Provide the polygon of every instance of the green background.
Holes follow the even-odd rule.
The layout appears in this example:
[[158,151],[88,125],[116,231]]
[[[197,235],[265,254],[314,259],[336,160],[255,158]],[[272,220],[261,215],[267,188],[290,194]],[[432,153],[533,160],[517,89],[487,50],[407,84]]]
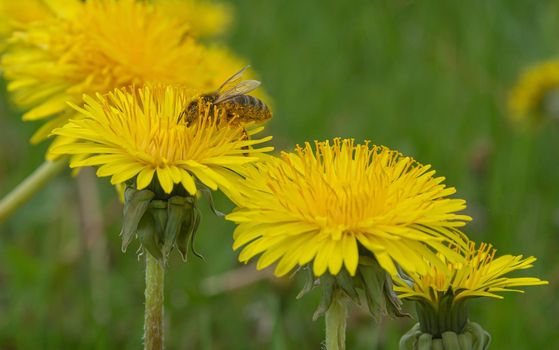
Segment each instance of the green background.
[[[223,40],[252,64],[272,99],[275,116],[268,129],[277,150],[292,148],[297,143],[341,136],[365,139],[397,149],[423,163],[430,163],[468,202],[468,213],[475,218],[466,231],[473,239],[492,242],[500,252],[538,256],[536,266],[526,274],[549,279],[550,286],[528,288],[526,295],[508,294],[504,300],[473,300],[470,317],[493,335],[492,349],[552,349],[559,340],[557,333],[559,261],[559,188],[555,182],[559,173],[558,128],[550,123],[529,129],[516,128],[507,117],[506,102],[507,92],[525,66],[553,57],[559,45],[559,3],[555,1],[299,1],[277,1],[239,0],[232,3],[237,19]],[[143,317],[143,262],[135,257],[135,245],[125,254],[120,253],[118,233],[122,210],[107,179],[74,179],[67,173],[60,176],[0,227],[0,349],[140,349]],[[203,203],[204,215],[197,244],[206,261],[193,258],[185,265],[176,256],[169,265],[166,290],[167,349],[319,349],[324,335],[322,318],[314,323],[311,318],[319,297],[318,289],[299,300],[295,298],[303,283],[301,276],[278,280],[236,263],[237,253],[231,251],[233,225],[214,216]],[[46,146],[30,146],[27,141],[38,125],[21,122],[2,91],[0,106],[0,194],[4,194],[41,163]],[[348,349],[397,349],[398,338],[415,323],[410,319],[373,321],[361,307],[353,307],[349,321]],[[95,210],[79,208],[92,204],[92,183],[100,189],[100,222],[95,222]],[[223,284],[223,292],[210,295],[206,286],[216,280]],[[218,206],[225,212],[232,207],[224,198],[217,196]],[[91,228],[101,227],[103,234],[96,234]],[[94,222],[84,227],[84,218]]]

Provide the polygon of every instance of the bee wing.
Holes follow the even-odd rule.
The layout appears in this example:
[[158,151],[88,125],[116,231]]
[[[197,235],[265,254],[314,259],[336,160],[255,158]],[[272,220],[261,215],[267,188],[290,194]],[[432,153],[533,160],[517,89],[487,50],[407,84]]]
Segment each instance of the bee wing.
[[218,92],[230,90],[231,89],[235,86],[241,81],[243,73],[251,66],[247,65],[225,81],[218,89]]
[[240,82],[234,86],[230,89],[221,93],[214,103],[215,104],[221,103],[237,96],[245,94],[257,88],[261,83],[255,80],[246,80]]

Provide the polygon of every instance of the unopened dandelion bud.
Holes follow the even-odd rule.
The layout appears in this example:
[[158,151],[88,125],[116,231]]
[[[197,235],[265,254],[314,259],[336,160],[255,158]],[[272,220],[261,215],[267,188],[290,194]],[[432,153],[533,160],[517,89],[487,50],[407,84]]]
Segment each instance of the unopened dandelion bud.
[[120,235],[122,238],[122,250],[124,253],[136,233],[140,221],[144,215],[150,203],[154,196],[154,193],[148,190],[141,190],[139,191],[132,188],[127,188],[125,192],[125,197],[123,223]]

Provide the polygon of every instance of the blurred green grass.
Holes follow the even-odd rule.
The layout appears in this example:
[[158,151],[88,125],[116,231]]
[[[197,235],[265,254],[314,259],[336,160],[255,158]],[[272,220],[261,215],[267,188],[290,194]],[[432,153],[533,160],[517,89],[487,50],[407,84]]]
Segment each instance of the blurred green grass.
[[[511,294],[504,301],[482,300],[472,302],[471,318],[485,327],[494,337],[492,349],[550,349],[555,347],[559,288],[559,188],[556,181],[559,172],[557,127],[521,131],[510,125],[504,108],[507,90],[525,66],[556,55],[559,30],[559,4],[555,1],[448,1],[444,2],[386,1],[319,2],[238,0],[231,3],[236,11],[236,23],[224,40],[253,65],[274,102],[275,118],[268,129],[278,150],[292,147],[297,143],[340,136],[367,139],[397,149],[435,167],[470,205],[468,211],[475,219],[466,231],[473,239],[490,241],[503,253],[534,255],[540,259],[529,273],[550,280],[550,286],[529,288],[525,295]],[[59,177],[0,228],[0,349],[138,349],[141,345],[143,314],[143,266],[132,250],[122,255],[118,237],[120,218],[116,196],[106,180],[96,181],[100,191],[107,249],[106,272],[95,261],[84,236],[79,211],[79,193],[75,180],[68,174]],[[202,280],[240,267],[231,248],[233,226],[205,210],[197,245],[208,262],[194,258],[186,264],[172,261],[167,278],[167,349],[318,349],[323,338],[323,321],[311,322],[312,313],[318,302],[318,290],[300,300],[294,299],[302,285],[300,278],[278,281],[265,279],[229,293],[207,296],[199,286]],[[41,163],[46,145],[31,146],[26,142],[37,125],[19,122],[19,113],[10,107],[3,92],[0,102],[0,193],[5,193]],[[355,307],[351,316],[348,349],[396,349],[399,336],[413,324],[413,319],[376,322]],[[231,205],[219,196],[217,206],[226,211]]]

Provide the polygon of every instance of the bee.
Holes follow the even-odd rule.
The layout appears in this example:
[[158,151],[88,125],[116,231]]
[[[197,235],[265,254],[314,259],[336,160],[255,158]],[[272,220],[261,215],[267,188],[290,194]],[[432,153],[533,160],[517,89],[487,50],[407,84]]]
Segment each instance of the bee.
[[253,96],[247,94],[257,88],[261,83],[256,80],[242,80],[242,74],[251,66],[246,66],[226,80],[216,91],[200,95],[197,99],[189,103],[185,110],[179,115],[179,120],[184,120],[188,125],[196,121],[199,116],[201,111],[209,106],[210,109],[217,105],[224,111],[220,117],[239,125],[251,122],[263,122],[269,120],[272,116],[270,109],[259,99]]

